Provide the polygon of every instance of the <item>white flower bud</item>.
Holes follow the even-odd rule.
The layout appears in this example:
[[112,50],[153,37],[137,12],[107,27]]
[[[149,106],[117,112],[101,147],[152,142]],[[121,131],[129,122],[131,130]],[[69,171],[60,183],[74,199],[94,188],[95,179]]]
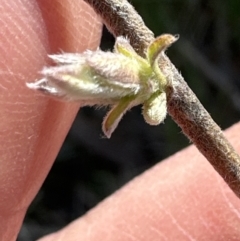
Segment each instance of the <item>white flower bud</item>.
[[152,125],[158,125],[163,121],[166,115],[166,94],[164,91],[167,84],[166,78],[162,73],[158,66],[157,60],[159,55],[171,44],[178,39],[176,36],[165,34],[155,39],[148,47],[146,60],[137,54],[126,39],[122,37],[117,37],[115,45],[114,52],[104,52],[100,50],[92,51],[88,50],[80,54],[65,53],[58,55],[50,55],[49,57],[56,63],[56,67],[48,67],[43,69],[41,73],[44,78],[34,83],[27,83],[27,86],[32,89],[38,90],[44,93],[62,100],[79,101],[83,105],[112,105],[112,108],[104,119],[103,128],[105,135],[109,138],[126,111],[136,105],[143,104],[143,114],[146,122]]
[[146,101],[144,102],[143,107],[143,115],[146,122],[151,125],[158,125],[162,122],[163,122],[166,117],[167,113],[167,112],[166,93],[164,92],[160,93],[156,93]]
[[[106,104],[115,102],[124,96],[136,94],[140,89],[138,71],[136,63],[123,55],[100,51],[92,52],[88,51],[81,55],[75,56],[71,55],[71,64],[69,59],[67,64],[54,67],[44,68],[41,73],[45,77],[41,80],[34,83],[27,84],[29,88],[36,89],[48,94],[63,98],[64,100],[81,101],[85,101],[90,100],[91,103],[98,104],[101,98],[101,102]],[[58,62],[63,61],[66,57],[64,54],[63,55],[51,56],[51,58]]]

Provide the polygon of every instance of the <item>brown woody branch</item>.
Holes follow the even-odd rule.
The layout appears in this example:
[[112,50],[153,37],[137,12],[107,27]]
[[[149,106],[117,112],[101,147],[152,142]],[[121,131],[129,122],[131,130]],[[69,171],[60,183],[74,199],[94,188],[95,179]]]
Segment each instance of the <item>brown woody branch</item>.
[[[167,90],[167,102],[168,112],[174,120],[181,128],[185,134],[196,146],[218,172],[234,192],[240,199],[240,158],[232,146],[224,136],[219,126],[215,123],[194,94],[170,60],[165,55],[161,57],[159,62],[160,68],[165,75],[171,85]],[[104,23],[112,33],[116,36],[122,35],[127,37],[134,48],[141,56],[144,56],[146,48],[150,42],[154,39],[154,35],[145,25],[142,19],[130,4],[125,0],[83,0],[90,4],[101,17]]]

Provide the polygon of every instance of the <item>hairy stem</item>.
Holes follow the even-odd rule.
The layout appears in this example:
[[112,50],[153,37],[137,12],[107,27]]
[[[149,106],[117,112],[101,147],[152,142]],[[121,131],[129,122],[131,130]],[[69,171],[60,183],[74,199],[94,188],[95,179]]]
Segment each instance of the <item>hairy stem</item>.
[[132,46],[139,55],[143,56],[145,55],[145,51],[150,42],[154,39],[154,35],[152,31],[147,28],[139,14],[135,10],[132,5],[127,2],[129,1],[123,0],[83,0],[90,4],[94,9],[97,14],[100,15],[104,23],[110,32],[115,36],[127,36]]
[[[159,66],[171,85],[167,90],[167,102],[168,112],[174,120],[181,128],[185,134],[190,139],[213,166],[240,199],[240,158],[234,149],[224,136],[221,130],[208,113],[194,94],[175,67],[165,54],[159,59]],[[145,25],[142,19],[130,4],[125,0],[83,0],[91,5],[102,18],[104,23],[112,33],[116,36],[122,35],[127,37],[135,50],[142,56],[144,56],[146,48],[154,38],[153,34]]]

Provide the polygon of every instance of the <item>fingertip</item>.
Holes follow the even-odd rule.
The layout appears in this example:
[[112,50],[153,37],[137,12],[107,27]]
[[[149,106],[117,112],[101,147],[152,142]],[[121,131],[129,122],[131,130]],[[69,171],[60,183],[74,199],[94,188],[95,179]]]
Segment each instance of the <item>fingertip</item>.
[[[71,241],[76,240],[86,240],[90,241],[103,240],[107,241],[113,240],[117,241],[136,240],[142,241],[149,240],[208,240],[215,241],[236,240],[240,240],[240,204],[239,200],[222,179],[202,155],[197,150],[192,146],[174,155],[136,178],[120,190],[109,197],[86,215],[72,223],[62,230],[48,237],[41,239],[41,241],[47,241],[52,240],[56,241],[61,240]],[[230,129],[227,133],[229,138],[234,141],[236,149],[240,151],[240,141],[236,137],[240,130],[240,123]]]
[[[0,240],[15,240],[23,218],[28,206],[36,194],[47,174],[53,162],[79,107],[79,104],[66,104],[54,101],[26,87],[26,82],[30,82],[38,78],[37,73],[46,64],[47,54],[53,50],[57,51],[64,50],[80,51],[87,48],[95,48],[99,45],[101,29],[100,22],[91,10],[81,1],[74,2],[70,1],[32,1],[24,0],[20,2],[2,0],[1,5],[1,18],[0,47],[1,55],[0,62],[2,79],[0,86],[1,91],[0,98],[1,117],[0,152],[1,159],[0,184],[0,210],[1,214],[0,223]],[[47,21],[52,20],[61,15],[67,16],[50,23]],[[78,17],[76,22],[78,11],[83,12]],[[70,26],[73,21],[74,27]],[[65,37],[67,30],[69,34]]]

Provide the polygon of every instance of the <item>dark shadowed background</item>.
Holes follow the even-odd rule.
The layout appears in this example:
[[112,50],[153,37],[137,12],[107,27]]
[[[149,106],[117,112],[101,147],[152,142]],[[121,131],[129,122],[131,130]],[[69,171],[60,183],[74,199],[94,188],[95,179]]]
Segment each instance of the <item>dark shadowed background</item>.
[[[189,142],[169,116],[164,123],[156,127],[150,126],[145,123],[141,114],[141,107],[136,107],[126,114],[117,129],[113,134],[110,140],[104,138],[101,129],[101,124],[107,109],[100,109],[84,107],[78,114],[51,171],[34,201],[29,209],[17,241],[31,241],[43,235],[57,230],[88,211],[98,203],[133,178],[164,158],[189,145]],[[240,0],[132,0],[131,2],[143,18],[147,26],[151,28],[156,36],[165,33],[180,34],[180,40],[171,47],[167,52],[169,56],[215,121],[224,129],[230,126],[240,119],[240,24]],[[101,48],[105,50],[111,49],[114,43],[114,38],[104,28]]]

